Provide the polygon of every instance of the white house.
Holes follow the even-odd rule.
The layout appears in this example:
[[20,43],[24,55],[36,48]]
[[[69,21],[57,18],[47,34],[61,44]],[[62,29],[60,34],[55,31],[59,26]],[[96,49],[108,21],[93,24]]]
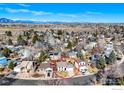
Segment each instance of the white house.
[[113,50],[113,43],[110,43],[105,46],[105,51],[104,51],[106,56],[109,57],[110,54]]
[[106,44],[105,48],[108,49],[113,49],[113,43],[111,42],[107,44]]
[[78,61],[80,62],[75,62],[75,66],[80,69],[78,70],[83,74],[85,74],[86,73],[88,68],[87,69],[87,65],[86,62],[82,61]]
[[33,61],[29,61],[26,67],[28,71],[29,70],[32,70],[33,68],[34,61],[33,63]]
[[55,40],[53,36],[51,35],[53,34],[49,34],[48,41],[53,47],[55,44]]
[[82,74],[85,74],[87,72],[88,68],[85,66],[81,66],[79,69]]
[[11,50],[13,51],[14,50],[14,46],[12,45],[7,45],[4,47],[6,47]]
[[91,42],[85,46],[84,45],[84,49],[88,50],[91,49],[96,46],[97,43],[95,42]]
[[85,66],[87,64],[83,61],[82,61],[80,62],[79,63],[80,66]]
[[31,53],[31,51],[27,49],[25,49],[23,53],[23,57],[26,58],[30,57]]
[[19,64],[19,66],[14,67],[14,72],[22,72],[23,66],[22,68]]
[[57,65],[57,71],[68,71],[66,72],[74,71],[74,66],[71,64],[67,62],[58,62]]
[[16,72],[21,72],[29,70],[27,68],[28,63],[29,65],[29,61],[22,61],[20,64],[15,67],[14,68],[15,73]]
[[57,65],[57,71],[62,72],[60,71],[64,71],[67,72],[69,77],[73,76],[74,74],[74,66],[71,64],[67,62],[58,62]]

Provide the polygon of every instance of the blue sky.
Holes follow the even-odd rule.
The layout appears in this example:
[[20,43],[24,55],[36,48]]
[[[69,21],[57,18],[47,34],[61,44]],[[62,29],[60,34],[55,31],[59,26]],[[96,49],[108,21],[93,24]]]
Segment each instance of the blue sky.
[[119,22],[123,22],[124,24],[124,4],[108,4],[110,3],[106,4],[102,3],[103,4],[97,3],[91,4],[81,3],[83,4],[75,3],[71,4],[67,3],[61,3],[56,4],[54,3],[48,4],[50,3],[42,4],[35,4],[27,3],[23,4],[21,3],[7,4],[4,3],[0,4],[0,18],[8,18],[16,20],[28,20],[45,21],[58,21],[75,22],[112,22],[114,23]]

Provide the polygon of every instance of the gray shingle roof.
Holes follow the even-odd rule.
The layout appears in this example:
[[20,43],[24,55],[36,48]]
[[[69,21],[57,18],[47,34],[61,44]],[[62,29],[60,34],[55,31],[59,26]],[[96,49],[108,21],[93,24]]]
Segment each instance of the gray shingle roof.
[[74,67],[73,64],[72,64],[65,62],[58,62],[57,65],[57,67],[62,67],[73,68]]

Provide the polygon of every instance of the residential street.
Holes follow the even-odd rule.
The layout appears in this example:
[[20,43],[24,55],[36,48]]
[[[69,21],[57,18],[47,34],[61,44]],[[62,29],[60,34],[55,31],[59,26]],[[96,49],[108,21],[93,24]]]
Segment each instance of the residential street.
[[[19,79],[21,80],[15,79],[13,79],[3,78],[1,76],[0,85],[90,85],[91,84],[90,79],[91,78],[95,78],[95,75],[91,75],[87,76],[84,76],[72,78],[67,79],[53,80],[23,80]],[[124,74],[124,61],[123,63],[124,59],[124,55],[122,59],[118,64],[113,65],[113,69],[114,68],[119,71],[119,74],[123,76]]]
[[94,75],[90,75],[90,76],[79,77],[67,79],[55,80],[48,80],[50,81],[46,80],[47,81],[43,80],[21,80],[9,79],[5,78],[0,80],[0,82],[1,80],[0,85],[88,85],[90,83],[89,79],[95,77]]

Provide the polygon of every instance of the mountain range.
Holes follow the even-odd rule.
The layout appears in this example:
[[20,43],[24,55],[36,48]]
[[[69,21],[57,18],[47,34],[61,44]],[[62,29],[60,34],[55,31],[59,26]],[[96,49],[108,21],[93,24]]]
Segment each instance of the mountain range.
[[14,20],[6,18],[0,18],[0,23],[19,23],[32,24],[61,24],[74,23],[79,23],[77,22],[65,22],[53,21],[55,22],[49,21],[44,22],[40,21],[36,21],[26,20]]

